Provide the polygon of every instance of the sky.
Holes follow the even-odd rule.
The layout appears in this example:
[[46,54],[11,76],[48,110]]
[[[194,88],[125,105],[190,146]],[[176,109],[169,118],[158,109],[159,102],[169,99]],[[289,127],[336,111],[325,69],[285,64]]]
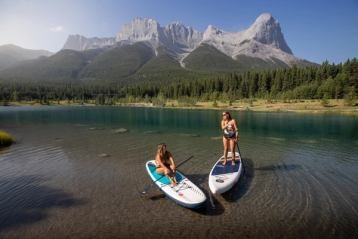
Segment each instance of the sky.
[[122,26],[136,17],[152,18],[156,20],[163,26],[174,21],[179,21],[200,31],[204,31],[210,24],[226,31],[240,31],[249,27],[261,13],[270,13],[279,21],[286,40],[295,56],[318,63],[326,60],[337,63],[358,56],[358,0],[296,0],[223,0],[219,1],[213,0],[117,0],[0,0],[0,45],[7,44],[14,44],[25,48],[36,49],[44,49],[56,52],[62,48],[69,34],[79,34],[88,37],[113,37],[120,31]]

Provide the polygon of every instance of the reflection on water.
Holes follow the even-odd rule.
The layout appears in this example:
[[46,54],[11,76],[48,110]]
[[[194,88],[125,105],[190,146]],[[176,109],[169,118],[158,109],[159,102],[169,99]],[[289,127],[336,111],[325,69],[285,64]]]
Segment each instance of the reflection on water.
[[[222,152],[219,124],[220,112],[137,108],[56,107],[32,108],[2,107],[0,111],[0,126],[14,135],[18,142],[10,148],[0,151],[0,238],[7,238],[100,238],[126,237],[137,238],[167,236],[178,238],[238,238],[242,237],[261,238],[305,238],[309,237],[336,238],[353,238],[358,236],[358,135],[357,117],[348,117],[336,115],[313,115],[237,112],[233,114],[239,121],[241,132],[240,148],[243,158],[244,172],[239,182],[231,191],[207,201],[205,207],[199,210],[189,210],[175,205],[154,188],[144,197],[139,193],[150,184],[150,179],[145,170],[144,163],[154,157],[156,143],[165,141],[178,162],[193,155],[193,159],[182,165],[181,170],[210,197],[207,181],[210,169]],[[122,133],[112,133],[120,129],[129,129]]]

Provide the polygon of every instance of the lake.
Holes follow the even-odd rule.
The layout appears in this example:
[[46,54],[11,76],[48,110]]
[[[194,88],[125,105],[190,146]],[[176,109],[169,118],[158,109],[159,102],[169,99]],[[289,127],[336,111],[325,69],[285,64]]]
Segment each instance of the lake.
[[148,238],[168,236],[174,238],[358,238],[358,117],[330,114],[232,112],[232,116],[239,122],[241,136],[239,144],[243,159],[244,171],[238,183],[231,191],[207,201],[203,208],[196,210],[184,209],[166,198],[154,187],[147,196],[143,196],[139,193],[152,182],[145,169],[145,162],[154,158],[157,143],[165,142],[178,163],[193,155],[192,159],[181,166],[180,170],[209,196],[208,175],[212,166],[222,154],[222,143],[220,126],[221,112],[213,110],[189,110],[156,108],[104,107],[0,107],[0,128],[10,133],[17,139],[17,143],[0,151],[0,238]]

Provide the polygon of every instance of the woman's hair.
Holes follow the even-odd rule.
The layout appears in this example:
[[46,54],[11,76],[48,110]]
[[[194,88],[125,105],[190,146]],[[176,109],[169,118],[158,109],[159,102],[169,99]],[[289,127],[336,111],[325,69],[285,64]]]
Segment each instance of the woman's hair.
[[227,115],[229,120],[232,120],[231,114],[227,111],[226,111],[222,113]]
[[166,144],[164,143],[160,143],[159,145],[158,143],[157,150],[157,156],[158,154],[161,159],[165,156],[164,147],[166,147]]

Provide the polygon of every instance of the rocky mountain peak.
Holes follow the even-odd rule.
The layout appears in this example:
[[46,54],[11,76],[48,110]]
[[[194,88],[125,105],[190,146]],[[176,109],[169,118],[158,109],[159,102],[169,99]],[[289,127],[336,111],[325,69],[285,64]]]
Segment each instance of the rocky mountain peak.
[[117,34],[116,41],[124,41],[122,40],[129,41],[145,41],[158,40],[160,35],[160,24],[156,21],[152,19],[148,19],[139,17],[136,17],[133,21],[129,23],[124,25],[121,31]]
[[260,15],[250,27],[246,30],[245,34],[247,38],[253,39],[263,44],[270,45],[287,53],[292,54],[291,50],[288,46],[285,40],[279,23],[270,13],[265,13]]

